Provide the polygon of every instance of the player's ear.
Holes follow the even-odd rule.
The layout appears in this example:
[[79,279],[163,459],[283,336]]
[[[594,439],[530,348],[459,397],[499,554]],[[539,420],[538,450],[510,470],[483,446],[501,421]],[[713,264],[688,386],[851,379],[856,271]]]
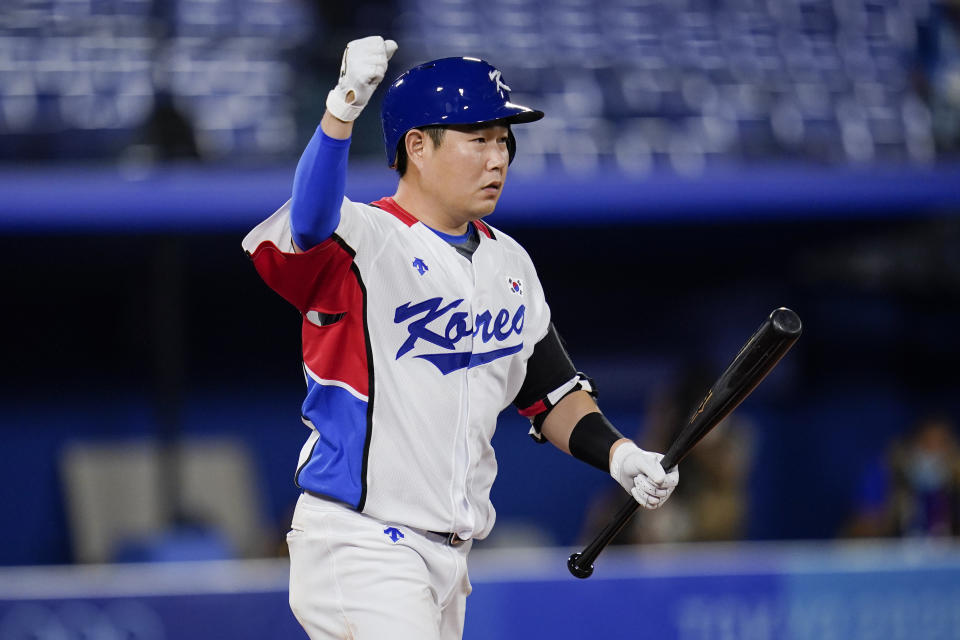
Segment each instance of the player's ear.
[[404,140],[405,149],[407,154],[408,162],[416,165],[419,170],[422,167],[425,143],[425,135],[421,130],[413,129],[406,133]]

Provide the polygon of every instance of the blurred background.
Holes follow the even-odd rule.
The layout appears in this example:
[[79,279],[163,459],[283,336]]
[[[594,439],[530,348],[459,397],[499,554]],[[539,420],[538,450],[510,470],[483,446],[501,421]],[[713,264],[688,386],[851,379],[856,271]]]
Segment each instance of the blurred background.
[[[508,408],[494,437],[501,471],[493,491],[498,527],[474,552],[466,638],[603,637],[635,628],[665,638],[960,638],[960,373],[960,3],[953,0],[453,0],[4,0],[0,9],[0,230],[6,335],[0,371],[0,505],[0,638],[303,638],[286,605],[285,534],[297,495],[292,473],[306,431],[298,417],[303,394],[297,313],[260,281],[239,246],[244,233],[288,199],[297,157],[317,126],[347,41],[377,32],[400,42],[385,81],[418,62],[449,55],[481,56],[501,68],[515,102],[543,109],[545,120],[515,129],[519,150],[505,194],[490,222],[525,244],[538,267],[555,320],[578,367],[597,379],[603,411],[642,446],[659,449],[772,308],[788,305],[804,320],[805,335],[769,379],[682,464],[682,485],[662,512],[639,515],[598,562],[596,578],[579,583],[565,573],[565,555],[598,532],[623,499],[608,477],[526,437],[527,421]],[[386,166],[378,117],[381,89],[354,129],[347,195],[366,202],[394,193],[396,177]]]

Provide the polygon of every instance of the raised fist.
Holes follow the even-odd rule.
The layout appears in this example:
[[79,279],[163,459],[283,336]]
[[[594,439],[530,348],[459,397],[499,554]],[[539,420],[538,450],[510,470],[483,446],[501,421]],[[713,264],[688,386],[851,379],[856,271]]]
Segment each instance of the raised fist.
[[329,92],[326,102],[327,111],[340,120],[350,122],[356,119],[383,78],[386,71],[388,62],[399,46],[392,40],[385,40],[379,36],[370,36],[349,42],[343,54],[339,82],[335,88]]

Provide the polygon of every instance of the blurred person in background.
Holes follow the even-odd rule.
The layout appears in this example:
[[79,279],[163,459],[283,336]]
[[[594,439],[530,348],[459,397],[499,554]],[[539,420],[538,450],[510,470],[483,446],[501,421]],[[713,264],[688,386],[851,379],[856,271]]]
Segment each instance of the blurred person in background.
[[154,99],[154,107],[142,131],[140,144],[144,145],[154,160],[164,163],[176,161],[200,159],[193,124],[188,116],[177,105],[173,94],[168,90],[158,90]]
[[922,418],[903,439],[893,442],[883,459],[872,465],[864,473],[860,484],[857,511],[844,528],[843,534],[854,537],[939,537],[960,535],[960,446],[953,421],[946,414],[934,414]]
[[960,152],[960,0],[943,0],[931,4],[928,18],[918,25],[917,58],[914,74],[914,83],[918,92],[929,105],[932,130],[939,154]]
[[[748,508],[748,483],[753,451],[753,428],[749,422],[734,412],[708,433],[684,460],[684,484],[674,492],[670,502],[662,507],[655,516],[632,518],[612,544],[626,544],[736,540],[745,536]],[[705,364],[692,364],[682,368],[675,381],[652,397],[637,440],[651,450],[666,451],[677,430],[699,404],[716,378]],[[589,509],[582,537],[586,541],[611,520],[623,501],[619,493],[608,491]]]

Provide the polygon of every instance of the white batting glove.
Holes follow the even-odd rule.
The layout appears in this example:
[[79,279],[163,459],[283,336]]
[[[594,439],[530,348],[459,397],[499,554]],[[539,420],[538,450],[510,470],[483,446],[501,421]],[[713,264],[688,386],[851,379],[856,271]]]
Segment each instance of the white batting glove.
[[610,475],[633,496],[640,505],[648,509],[656,509],[663,505],[673,492],[679,481],[679,473],[677,465],[668,473],[661,467],[662,454],[645,451],[632,442],[623,442],[614,451],[610,466]]
[[392,40],[385,40],[379,36],[370,36],[349,42],[343,53],[339,82],[336,87],[327,94],[326,107],[331,114],[342,121],[351,122],[357,118],[379,84],[382,80],[386,71],[388,62],[399,46]]

